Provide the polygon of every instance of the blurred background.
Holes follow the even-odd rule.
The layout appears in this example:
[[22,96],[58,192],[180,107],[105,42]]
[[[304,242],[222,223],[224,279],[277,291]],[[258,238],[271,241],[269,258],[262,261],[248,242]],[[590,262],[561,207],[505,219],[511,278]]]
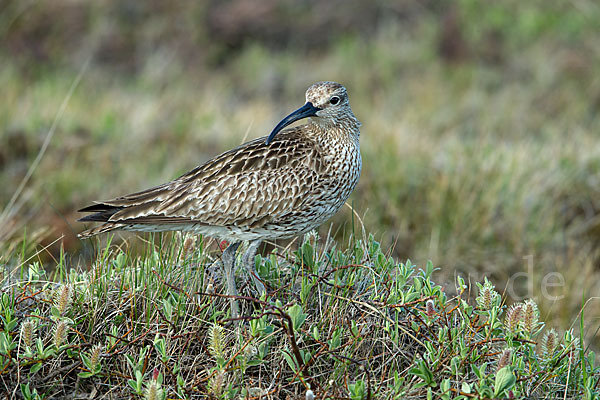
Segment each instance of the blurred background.
[[[575,321],[584,300],[600,293],[600,4],[596,0],[414,1],[304,0],[154,1],[2,0],[0,12],[0,264],[12,264],[29,253],[50,266],[62,249],[79,263],[83,246],[75,234],[83,229],[75,210],[91,201],[109,198],[167,181],[241,142],[266,135],[281,118],[304,103],[305,88],[316,81],[335,80],[347,86],[354,112],[362,123],[363,175],[351,201],[364,226],[394,257],[422,264],[430,259],[439,269],[437,280],[447,282],[449,292],[456,272],[480,282],[486,274],[511,301],[533,296],[540,304],[543,319],[565,330]],[[351,231],[361,228],[347,208],[334,217],[332,231],[343,246]],[[596,335],[600,303],[592,299],[586,308],[587,337]]]

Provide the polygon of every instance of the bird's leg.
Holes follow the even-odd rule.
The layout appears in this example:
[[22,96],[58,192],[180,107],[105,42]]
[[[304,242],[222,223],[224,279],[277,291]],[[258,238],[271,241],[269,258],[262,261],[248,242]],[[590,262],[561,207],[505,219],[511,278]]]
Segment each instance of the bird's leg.
[[[235,242],[237,243],[232,243],[223,251],[222,259],[226,281],[227,287],[227,294],[230,296],[236,296],[238,295],[235,283],[235,278],[234,274],[235,270],[236,252],[241,242]],[[232,318],[238,318],[239,314],[238,304],[236,298],[230,298],[231,312]]]
[[248,270],[249,274],[254,282],[255,286],[258,291],[259,296],[266,292],[265,286],[261,281],[255,269],[255,258],[256,252],[262,240],[254,240],[250,241],[247,249],[243,257],[243,261],[246,266]]

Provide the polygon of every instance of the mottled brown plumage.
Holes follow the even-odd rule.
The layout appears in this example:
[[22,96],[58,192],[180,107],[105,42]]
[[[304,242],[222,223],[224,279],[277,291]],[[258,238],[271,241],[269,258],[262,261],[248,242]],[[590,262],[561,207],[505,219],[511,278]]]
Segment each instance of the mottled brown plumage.
[[[232,241],[283,238],[293,237],[316,227],[331,217],[344,203],[358,182],[361,166],[359,147],[359,123],[350,110],[345,89],[339,84],[326,82],[313,85],[307,92],[307,101],[321,109],[309,124],[284,130],[275,136],[271,143],[266,144],[265,138],[259,138],[220,155],[175,180],[147,190],[98,203],[80,210],[94,213],[80,220],[104,222],[101,226],[83,232],[78,236],[87,237],[117,229],[137,231],[191,231]],[[341,98],[336,106],[328,103],[333,95]]]
[[[315,228],[330,218],[345,202],[358,182],[362,165],[359,146],[359,122],[352,113],[345,87],[335,82],[321,82],[313,85],[306,91],[306,104],[280,122],[269,136],[256,139],[216,157],[175,180],[150,189],[94,204],[79,211],[92,213],[80,221],[104,222],[101,226],[82,232],[79,236],[84,238],[115,230],[146,231],[189,231],[228,240],[233,244],[248,240],[256,242],[265,239],[290,238]],[[293,128],[282,129],[295,121],[310,116],[309,123]],[[233,261],[237,245],[231,249]]]

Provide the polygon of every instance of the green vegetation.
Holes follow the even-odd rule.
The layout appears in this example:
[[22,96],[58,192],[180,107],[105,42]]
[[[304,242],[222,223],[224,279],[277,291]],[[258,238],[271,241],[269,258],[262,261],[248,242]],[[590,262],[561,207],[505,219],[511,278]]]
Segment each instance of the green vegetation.
[[[592,0],[420,1],[416,2],[340,0],[343,5],[326,2],[260,2],[261,8],[245,7],[254,0],[218,2],[94,2],[10,0],[0,12],[0,269],[4,326],[0,328],[1,377],[7,382],[38,382],[15,392],[34,393],[107,392],[113,384],[123,394],[154,390],[175,398],[180,374],[187,397],[218,386],[224,391],[260,389],[302,394],[312,378],[317,392],[357,398],[366,391],[383,396],[405,390],[403,397],[440,396],[449,387],[453,396],[510,396],[496,391],[505,382],[516,396],[596,397],[595,353],[600,311],[600,195],[600,4]],[[279,118],[302,104],[305,87],[318,80],[337,80],[348,88],[353,110],[362,123],[363,176],[351,200],[354,212],[344,208],[320,233],[331,232],[333,242],[311,244],[318,267],[286,249],[261,261],[260,272],[276,290],[263,304],[255,298],[240,300],[249,318],[238,332],[226,317],[227,304],[217,279],[205,296],[217,246],[203,245],[184,257],[174,241],[161,249],[119,236],[94,251],[74,235],[83,229],[74,210],[96,199],[111,197],[161,183],[246,140],[267,134]],[[538,333],[518,322],[518,333],[506,331],[508,308],[534,298],[544,330]],[[376,259],[372,241],[350,239],[351,221],[359,220],[385,248],[386,264]],[[475,299],[487,278],[503,294],[501,303],[485,309]],[[72,306],[58,313],[54,298],[67,286]],[[292,317],[301,361],[294,357],[285,315]],[[389,258],[438,267],[430,284],[430,275]],[[557,331],[555,353],[542,352],[550,327]],[[405,270],[407,282],[392,289],[389,272]],[[503,352],[512,360],[510,372],[495,373]],[[222,336],[223,352],[219,360],[209,341]],[[29,180],[24,180],[48,137],[47,146]],[[30,330],[38,339],[27,349],[23,337]],[[263,345],[270,349],[260,357],[245,352]],[[369,327],[359,341],[352,326]],[[393,291],[417,296],[387,300]],[[400,320],[396,334],[385,322]],[[366,365],[368,354],[386,356]],[[433,316],[427,316],[427,300],[433,300]],[[79,73],[82,78],[67,97]],[[455,280],[465,276],[467,288]],[[332,347],[335,331],[340,344]],[[463,337],[463,345],[449,338]]]
[[315,234],[310,234],[294,254],[273,252],[266,258],[256,257],[257,271],[270,289],[269,295],[258,300],[250,291],[249,276],[237,276],[244,283],[239,301],[245,317],[239,322],[228,319],[228,300],[223,296],[215,263],[219,255],[207,252],[202,242],[190,237],[163,238],[159,245],[148,244],[140,257],[111,244],[101,250],[89,270],[66,269],[62,259],[50,279],[37,263],[22,267],[2,285],[0,310],[3,326],[0,336],[0,366],[5,384],[27,399],[96,393],[121,398],[138,395],[148,399],[209,397],[218,399],[303,397],[309,388],[320,398],[372,399],[377,398],[427,398],[456,399],[483,398],[545,398],[549,392],[559,398],[597,398],[600,375],[593,352],[586,353],[571,329],[560,335],[540,321],[536,303],[530,300],[507,307],[489,280],[470,288],[460,276],[456,281],[458,295],[451,296],[431,278],[436,273],[431,263],[421,270],[409,261],[400,264],[384,253],[373,237],[350,241],[349,249],[341,252],[332,244],[323,248]]

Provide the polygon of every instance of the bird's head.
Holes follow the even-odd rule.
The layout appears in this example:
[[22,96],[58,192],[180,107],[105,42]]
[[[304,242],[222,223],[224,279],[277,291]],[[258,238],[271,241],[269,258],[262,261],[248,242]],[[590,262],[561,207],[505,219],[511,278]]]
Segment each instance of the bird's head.
[[307,117],[312,117],[314,122],[321,126],[327,127],[338,124],[345,120],[350,118],[358,124],[358,122],[354,116],[350,107],[347,92],[344,86],[338,83],[326,81],[316,83],[309,87],[306,92],[306,104],[290,114],[278,123],[271,133],[267,138],[266,143],[268,144],[272,141],[276,134],[294,122]]

